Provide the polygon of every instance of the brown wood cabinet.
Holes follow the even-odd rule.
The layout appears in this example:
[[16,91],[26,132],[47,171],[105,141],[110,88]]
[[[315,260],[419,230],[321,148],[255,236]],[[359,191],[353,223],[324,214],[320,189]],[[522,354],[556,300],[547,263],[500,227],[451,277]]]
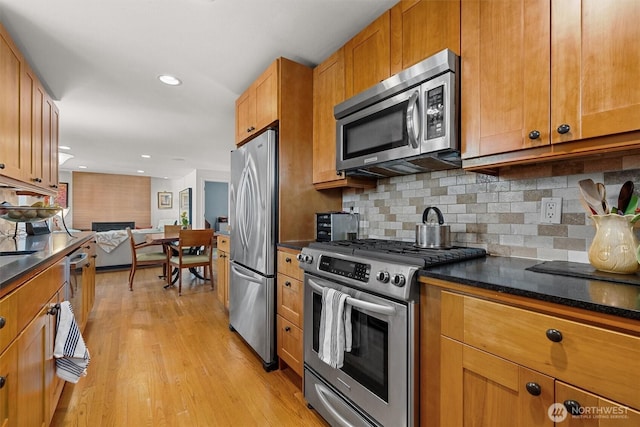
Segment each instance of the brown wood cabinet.
[[391,74],[395,74],[446,48],[460,55],[460,0],[404,0],[399,2],[390,10],[391,28]]
[[[275,118],[265,113],[264,126],[257,127],[249,138],[245,138],[240,142],[246,142],[270,124],[277,122],[278,136],[278,195],[279,199],[278,226],[278,242],[309,240],[314,239],[314,216],[316,212],[340,209],[342,202],[341,193],[337,191],[316,192],[313,186],[313,131],[312,127],[313,115],[312,97],[313,93],[313,72],[311,68],[284,58],[277,58],[251,87],[263,87],[263,90],[256,89],[256,99],[274,99],[277,105]],[[244,94],[237,100],[241,105]],[[276,78],[265,76],[274,74]],[[274,80],[277,87],[272,87]],[[272,82],[265,86],[267,81]]]
[[615,139],[604,137],[640,130],[640,93],[634,90],[635,69],[640,67],[640,56],[632,43],[626,41],[640,38],[640,30],[636,24],[640,16],[640,4],[623,0],[604,2],[585,0],[567,2],[552,0],[504,2],[503,1],[463,1],[461,12],[462,91],[461,108],[462,136],[462,153],[465,168],[471,169],[574,155],[638,147],[638,135],[634,133]]
[[303,274],[296,260],[296,255],[300,252],[295,250],[286,248],[278,248],[277,277],[277,351],[281,370],[288,366],[302,378],[303,372]]
[[53,101],[46,92],[26,61],[13,42],[5,28],[0,25],[0,86],[4,89],[0,95],[0,159],[0,179],[16,187],[42,194],[55,194],[58,184],[58,132],[59,112]]
[[390,11],[386,11],[344,45],[345,71],[345,92],[346,98],[353,96],[389,77],[391,73],[391,48]]
[[16,380],[18,367],[17,360],[17,344],[14,342],[0,354],[0,425],[5,426],[17,426],[17,388],[18,384]]
[[278,77],[279,61],[274,61],[253,83],[236,101],[236,144],[240,144],[244,141],[262,130],[274,122],[278,119]]
[[230,241],[229,236],[221,234],[217,234],[217,297],[227,310],[229,309],[229,279],[230,257],[229,258],[230,250]]
[[338,175],[336,169],[336,123],[333,113],[335,105],[412,65],[446,48],[460,54],[460,0],[406,0],[399,3],[379,17],[314,69],[313,80],[313,182],[316,189],[321,190],[331,188],[374,188],[377,180]]
[[[567,425],[584,426],[609,425],[606,416],[596,419],[585,412],[601,406],[603,411],[626,411],[625,416],[614,420],[615,425],[637,425],[640,400],[637,384],[640,379],[640,365],[628,362],[639,358],[640,338],[634,330],[633,321],[622,322],[537,301],[503,295],[428,278],[421,299],[421,425],[454,427],[473,424],[479,426],[555,426],[548,413],[552,403],[560,403],[567,416]],[[566,407],[583,407],[580,418],[566,413]],[[429,376],[434,368],[441,372],[439,377]]]
[[62,300],[63,288],[66,284],[65,280],[67,264],[62,261],[50,267],[17,289],[18,317],[18,328],[26,323],[16,342],[18,363],[17,374],[14,378],[17,383],[17,425],[48,425],[62,390],[62,384],[55,376],[55,362],[53,358],[53,347],[55,336],[55,319],[55,312],[50,312],[51,306]]
[[20,151],[20,77],[22,57],[4,28],[0,27],[0,86],[2,90],[0,97],[0,174],[13,178],[22,179]]
[[316,189],[320,190],[330,188],[346,187],[373,188],[376,184],[375,180],[369,180],[361,178],[346,177],[342,174],[338,174],[336,168],[336,123],[333,110],[335,105],[345,100],[345,83],[344,48],[341,48],[320,64],[313,69],[313,182]]

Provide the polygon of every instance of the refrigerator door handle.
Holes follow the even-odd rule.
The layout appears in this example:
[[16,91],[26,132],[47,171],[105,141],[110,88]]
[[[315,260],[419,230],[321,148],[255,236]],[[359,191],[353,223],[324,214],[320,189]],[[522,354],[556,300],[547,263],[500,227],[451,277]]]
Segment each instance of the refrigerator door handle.
[[244,279],[255,283],[262,284],[262,280],[258,278],[241,273],[239,269],[233,265],[232,264],[231,268],[234,274],[235,274]]

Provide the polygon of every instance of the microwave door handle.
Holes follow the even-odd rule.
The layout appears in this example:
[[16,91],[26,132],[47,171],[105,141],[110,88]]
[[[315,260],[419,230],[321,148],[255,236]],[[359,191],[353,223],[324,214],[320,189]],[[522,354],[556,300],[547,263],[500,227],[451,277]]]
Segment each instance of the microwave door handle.
[[410,145],[416,150],[419,146],[418,139],[420,131],[420,124],[418,118],[417,124],[414,119],[416,107],[419,115],[419,108],[418,104],[419,92],[415,90],[409,99],[406,111],[406,127]]
[[315,386],[317,394],[319,398],[323,405],[340,424],[341,426],[348,427],[355,427],[350,423],[341,415],[338,412],[331,404],[325,396],[331,392],[324,385],[316,383]]
[[[345,303],[349,304],[354,307],[363,309],[378,314],[386,316],[393,316],[396,312],[395,308],[389,306],[372,303],[363,301],[349,296],[346,299]],[[316,283],[312,279],[308,279],[308,284],[315,290],[321,293],[324,287]]]

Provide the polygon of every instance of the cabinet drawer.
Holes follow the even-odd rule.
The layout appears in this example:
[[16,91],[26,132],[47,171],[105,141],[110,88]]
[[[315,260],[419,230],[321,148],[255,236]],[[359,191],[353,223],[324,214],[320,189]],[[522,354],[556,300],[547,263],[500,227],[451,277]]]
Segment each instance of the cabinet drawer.
[[298,327],[302,328],[303,298],[303,282],[280,273],[278,273],[277,280],[277,313]]
[[19,331],[23,329],[40,311],[57,291],[65,284],[67,263],[61,262],[48,268],[25,284],[16,291],[18,304],[17,325]]
[[4,350],[11,341],[16,337],[19,330],[18,328],[17,315],[18,302],[17,293],[13,292],[0,300],[0,324],[4,324],[0,329],[0,353]]
[[230,251],[230,240],[228,236],[224,236],[218,235],[217,238],[217,247],[218,251],[221,251],[229,253]]
[[452,335],[461,335],[465,343],[478,348],[630,406],[640,409],[640,363],[640,337],[633,336],[540,313],[475,298],[449,294],[443,295],[443,314],[449,322],[462,325],[462,329],[443,327],[445,335],[450,328]]
[[302,330],[278,314],[277,319],[277,326],[278,330],[277,334],[278,346],[278,356],[295,372],[302,377],[303,371],[303,335]]
[[299,267],[298,262],[296,259],[296,254],[291,253],[282,251],[278,251],[278,255],[277,270],[278,272],[286,275],[298,280],[303,280],[303,271]]

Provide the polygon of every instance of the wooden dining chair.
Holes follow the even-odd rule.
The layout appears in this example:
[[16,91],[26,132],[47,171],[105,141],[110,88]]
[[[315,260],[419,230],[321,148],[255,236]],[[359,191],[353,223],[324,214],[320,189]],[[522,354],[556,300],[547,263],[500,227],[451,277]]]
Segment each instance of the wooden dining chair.
[[140,249],[151,246],[158,246],[160,245],[144,242],[136,245],[131,229],[127,226],[126,230],[129,238],[132,254],[131,270],[129,276],[129,288],[131,292],[133,289],[133,280],[138,267],[147,266],[163,266],[165,276],[171,276],[168,273],[168,253],[164,250],[155,252],[139,252]]
[[[178,290],[178,294],[181,295],[182,283],[182,269],[186,268],[193,269],[199,267],[204,267],[204,279],[210,281],[213,290],[212,270],[213,240],[214,229],[198,229],[194,230],[184,229],[179,231],[179,239],[176,252],[169,259],[169,266],[178,269],[178,279],[179,283]],[[170,284],[171,278],[169,277],[167,283]],[[186,251],[187,247],[190,250]]]

